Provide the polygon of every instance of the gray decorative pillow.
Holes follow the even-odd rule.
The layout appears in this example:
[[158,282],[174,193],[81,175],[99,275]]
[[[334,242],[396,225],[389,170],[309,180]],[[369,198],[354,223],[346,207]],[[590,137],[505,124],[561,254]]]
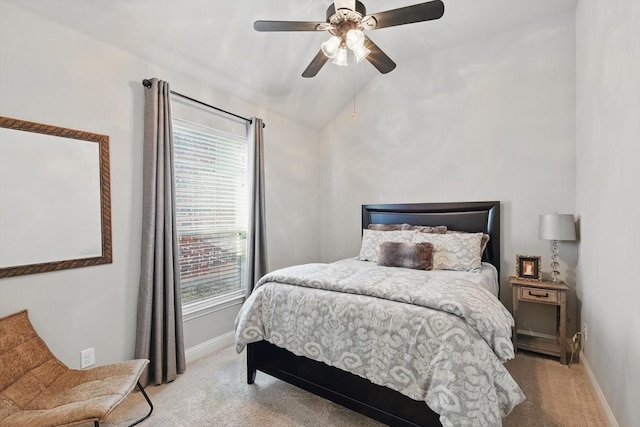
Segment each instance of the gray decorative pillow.
[[432,266],[432,255],[433,245],[427,242],[417,243],[385,242],[380,245],[380,252],[377,264],[381,266],[396,267],[400,267],[423,270],[431,270]]
[[362,261],[370,261],[377,262],[378,260],[380,245],[385,242],[397,242],[412,243],[413,237],[416,232],[407,230],[384,231],[364,229],[363,232],[361,246],[359,256],[356,258]]
[[447,233],[447,226],[429,226],[413,225],[404,223],[406,224],[369,224],[368,229],[372,230],[385,231],[408,230],[413,230],[428,233],[444,234]]
[[409,226],[414,230],[424,233],[441,234],[445,234],[448,232],[446,226]]
[[369,224],[367,228],[371,230],[386,231],[391,231],[402,230],[404,225],[402,224]]

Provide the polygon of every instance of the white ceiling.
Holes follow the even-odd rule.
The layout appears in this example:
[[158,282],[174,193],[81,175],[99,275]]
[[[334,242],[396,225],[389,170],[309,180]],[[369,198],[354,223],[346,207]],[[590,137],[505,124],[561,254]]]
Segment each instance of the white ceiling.
[[[302,78],[301,73],[318,51],[321,43],[328,38],[325,32],[287,32],[259,33],[253,30],[254,20],[324,21],[330,0],[3,0],[144,58],[227,90],[236,96],[258,105],[268,105],[270,110],[315,129],[320,130],[352,101],[354,86],[354,67],[339,67],[328,62],[315,78]],[[485,36],[574,10],[578,0],[443,0],[445,4],[444,16],[438,20],[376,30],[368,33],[372,40],[398,64],[395,72],[415,55],[422,56]],[[362,0],[369,14],[418,3],[421,0]],[[356,93],[373,79],[386,78],[365,61],[356,67]],[[202,100],[224,108],[213,100]]]

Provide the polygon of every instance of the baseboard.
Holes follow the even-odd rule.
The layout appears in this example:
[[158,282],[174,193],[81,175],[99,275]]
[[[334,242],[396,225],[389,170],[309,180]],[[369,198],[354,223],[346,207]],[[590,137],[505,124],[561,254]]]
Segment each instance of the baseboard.
[[235,335],[233,331],[221,335],[190,348],[185,351],[186,361],[188,364],[196,360],[209,355],[217,351],[234,344],[235,342]]
[[605,397],[589,365],[584,353],[580,350],[579,359],[580,363],[585,370],[597,399],[599,402],[602,409],[608,427],[620,427],[610,407],[607,402]]

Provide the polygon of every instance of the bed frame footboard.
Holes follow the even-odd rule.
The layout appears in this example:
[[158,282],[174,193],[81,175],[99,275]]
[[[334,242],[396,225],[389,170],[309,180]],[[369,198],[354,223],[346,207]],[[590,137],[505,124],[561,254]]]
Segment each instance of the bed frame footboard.
[[391,426],[407,427],[428,426],[441,427],[439,416],[428,407],[425,402],[414,400],[388,388],[374,384],[366,379],[320,362],[298,356],[266,341],[261,341],[247,345],[247,380],[250,385],[255,381],[256,369],[374,419]]

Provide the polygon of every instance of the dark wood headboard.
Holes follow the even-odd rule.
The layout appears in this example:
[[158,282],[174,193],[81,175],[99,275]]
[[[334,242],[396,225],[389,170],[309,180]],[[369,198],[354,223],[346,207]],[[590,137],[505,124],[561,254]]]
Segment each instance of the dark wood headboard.
[[483,260],[492,264],[497,268],[499,278],[500,268],[500,201],[487,201],[481,202],[424,203],[402,204],[380,204],[362,205],[362,226],[365,230],[369,224],[395,224],[428,225],[432,226],[443,225],[449,229],[470,232],[483,232],[490,235],[490,239],[483,256]]

